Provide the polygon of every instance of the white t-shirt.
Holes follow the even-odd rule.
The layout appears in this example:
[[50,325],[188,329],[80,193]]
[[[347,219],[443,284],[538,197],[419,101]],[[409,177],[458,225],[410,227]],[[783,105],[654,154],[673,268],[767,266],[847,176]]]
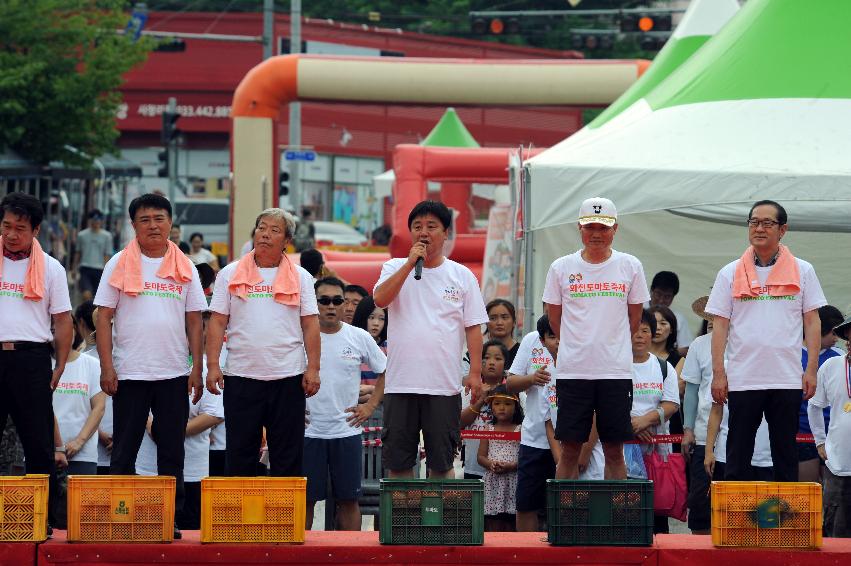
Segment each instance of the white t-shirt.
[[688,319],[686,317],[681,311],[672,308],[670,309],[673,313],[677,321],[677,346],[680,348],[685,348],[690,346],[694,339],[694,337],[689,325]]
[[[422,280],[416,281],[412,270],[394,301],[388,307],[388,361],[385,383],[385,393],[410,393],[440,395],[457,395],[461,388],[458,361],[464,356],[466,335],[464,329],[486,323],[488,318],[477,280],[468,268],[447,258],[439,267],[423,269]],[[384,263],[376,288],[402,267],[408,260],[396,257]]]
[[[485,476],[485,469],[479,464],[477,459],[480,439],[464,439],[465,451],[465,455],[464,470],[465,474],[472,474],[480,476]],[[472,424],[466,427],[466,430],[489,430],[493,428],[492,413],[488,404],[483,404],[480,412],[476,417]],[[466,390],[462,392],[462,412],[472,403],[472,394]]]
[[[205,477],[209,476],[210,429],[206,429],[200,433],[192,436],[185,437],[184,444],[185,455],[184,462],[184,482],[199,482]],[[157,447],[150,435],[146,430],[136,460],[136,474],[146,476],[157,476]],[[187,399],[189,406],[189,421],[202,413],[217,418],[224,418],[222,395],[213,395],[204,389],[202,396],[198,404],[192,404],[190,395]]]
[[[663,379],[662,371],[658,358],[650,354],[646,362],[638,363],[632,363],[633,373],[633,398],[630,416],[635,417],[644,415],[659,407],[663,401],[672,402],[679,405],[680,401],[677,376],[675,369],[668,362],[664,362],[667,366],[667,376]],[[654,434],[667,434],[669,430],[669,424],[666,420],[664,424],[655,426]]]
[[[29,266],[30,258],[17,261],[13,261],[0,255],[3,267],[0,282],[0,312],[5,323],[0,325],[0,341],[10,341],[49,342],[53,340],[51,332],[51,315],[67,312],[71,310],[71,306],[66,271],[58,261],[45,253],[44,296],[40,302],[24,299],[23,295],[26,272]],[[10,325],[8,321],[15,321]]]
[[697,337],[690,345],[682,370],[681,377],[685,382],[699,385],[697,411],[694,428],[695,441],[697,445],[705,446],[707,436],[708,420],[712,405],[711,384],[713,378],[711,352],[711,333]]
[[229,293],[228,286],[236,270],[238,262],[233,262],[220,271],[216,280],[210,311],[230,316],[226,331],[228,338],[228,357],[223,370],[223,374],[262,380],[274,380],[302,374],[307,369],[301,320],[302,316],[319,315],[312,278],[307,271],[295,265],[300,281],[300,306],[285,306],[275,301],[272,289],[278,268],[260,268],[259,272],[263,279],[262,283],[249,289],[246,300]]
[[307,399],[307,407],[310,413],[310,422],[305,431],[305,437],[329,439],[349,437],[362,434],[361,427],[352,427],[346,420],[350,414],[345,412],[347,408],[357,406],[361,379],[361,364],[367,364],[372,371],[378,374],[385,372],[387,358],[370,334],[362,329],[343,323],[341,329],[335,333],[321,332],[320,389],[317,394]]
[[[797,258],[800,274],[801,292],[797,295],[775,297],[768,295],[765,286],[759,296],[733,300],[732,283],[739,260],[730,263],[718,272],[705,312],[730,319],[730,326],[726,352],[728,363],[727,373],[729,391],[763,390],[770,389],[800,389],[802,378],[801,355],[801,338],[803,334],[803,314],[827,304],[816,274],[811,264]],[[760,284],[764,284],[772,267],[755,267]]]
[[[521,444],[531,447],[549,450],[549,444],[546,436],[545,423],[549,416],[548,408],[550,400],[555,403],[556,395],[555,380],[553,375],[549,384],[545,386],[534,385],[526,390],[525,412],[521,430]],[[509,370],[509,374],[523,376],[532,374],[542,367],[547,365],[549,373],[554,374],[554,361],[551,356],[541,342],[537,331],[533,331],[523,337],[514,360]]]
[[94,301],[95,305],[115,309],[113,332],[113,362],[119,380],[129,379],[147,381],[153,381],[173,378],[189,374],[189,346],[186,331],[186,312],[206,311],[207,305],[197,272],[193,268],[191,281],[183,284],[155,276],[164,258],[151,258],[141,255],[143,290],[134,297],[125,294],[109,284],[109,280],[123,251],[115,255],[107,263]]
[[[100,381],[100,365],[97,359],[84,355],[79,355],[76,360],[67,362],[62,376],[52,397],[52,405],[62,439],[64,444],[77,437],[92,412],[91,403],[93,398],[101,392]],[[88,440],[80,451],[69,461],[90,462],[98,462],[98,452],[97,448],[98,438],[96,431]]]
[[[226,450],[226,420],[210,428],[210,450]],[[220,353],[220,367],[224,367],[227,357],[227,342],[225,342]],[[207,375],[207,364],[205,355],[202,373],[205,380]],[[220,395],[223,403],[224,391],[223,387],[220,391]]]
[[189,254],[188,257],[192,260],[193,264],[198,265],[204,263],[209,263],[217,259],[215,255],[211,251],[206,249],[202,247],[198,252],[193,254]]
[[830,407],[830,417],[825,444],[825,449],[827,457],[826,465],[831,472],[838,476],[851,476],[851,446],[848,439],[851,435],[851,413],[842,410],[846,403],[851,402],[847,389],[846,374],[846,358],[842,356],[837,356],[829,359],[823,363],[818,372],[817,390],[813,398],[809,399],[809,404],[821,408]]
[[601,264],[591,264],[582,259],[580,250],[558,259],[549,267],[543,297],[545,303],[562,306],[561,333],[556,378],[561,379],[631,379],[632,348],[627,305],[640,304],[650,300],[642,265],[634,256],[612,250],[612,256]]
[[[765,468],[773,466],[771,455],[768,426],[767,421],[763,418],[755,436],[755,440],[754,451],[751,462],[752,466]],[[717,461],[726,463],[726,446],[729,428],[728,422],[729,418],[728,406],[724,404],[722,420],[719,433],[717,437],[714,452]]]

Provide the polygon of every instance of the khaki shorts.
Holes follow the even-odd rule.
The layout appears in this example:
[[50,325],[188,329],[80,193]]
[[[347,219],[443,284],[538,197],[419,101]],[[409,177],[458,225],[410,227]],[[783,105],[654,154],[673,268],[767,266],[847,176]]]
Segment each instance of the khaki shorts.
[[427,468],[437,473],[445,472],[453,467],[453,463],[460,444],[460,428],[461,394],[449,396],[403,393],[391,393],[384,396],[384,410],[382,436],[382,460],[385,471],[408,471],[416,465],[420,434],[422,430],[425,447]]

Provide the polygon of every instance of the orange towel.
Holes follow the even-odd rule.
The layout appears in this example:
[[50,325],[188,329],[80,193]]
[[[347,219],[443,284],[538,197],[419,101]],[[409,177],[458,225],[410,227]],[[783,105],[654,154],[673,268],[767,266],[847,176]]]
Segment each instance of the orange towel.
[[[797,295],[801,289],[799,266],[791,252],[786,246],[781,244],[778,257],[765,282],[769,296],[782,296]],[[754,250],[751,245],[744,253],[736,268],[732,288],[733,298],[754,297],[759,296],[761,287],[757,275],[754,260]]]
[[[300,306],[300,279],[296,268],[284,252],[272,287],[275,302],[287,306]],[[235,272],[228,285],[230,293],[243,299],[247,298],[249,287],[262,283],[263,279],[254,258],[255,251],[253,250],[239,260]]]
[[[45,256],[42,248],[38,240],[34,238],[32,242],[32,247],[30,255],[30,261],[25,276],[23,295],[26,300],[36,301],[41,301],[45,293],[44,285],[45,271]],[[0,281],[2,278],[2,258],[0,258]],[[0,237],[0,250],[2,250],[2,237]]]
[[[109,284],[129,296],[136,296],[143,290],[143,282],[141,262],[141,250],[137,240],[133,238],[124,249],[109,280]],[[156,273],[157,277],[165,279],[171,279],[178,283],[186,283],[191,281],[194,266],[173,241],[168,241],[167,251],[159,268]]]

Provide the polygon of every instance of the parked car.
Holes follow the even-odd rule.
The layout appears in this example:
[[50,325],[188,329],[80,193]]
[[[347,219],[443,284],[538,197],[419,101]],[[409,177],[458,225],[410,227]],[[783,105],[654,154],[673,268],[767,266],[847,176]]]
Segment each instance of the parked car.
[[364,246],[368,244],[367,238],[351,226],[337,222],[321,221],[314,221],[316,246]]
[[190,235],[196,232],[201,233],[204,237],[205,246],[211,246],[215,243],[227,245],[229,234],[229,210],[230,204],[228,199],[191,198],[177,198],[175,204],[173,214],[173,222],[181,226],[182,237],[184,241],[188,241]]

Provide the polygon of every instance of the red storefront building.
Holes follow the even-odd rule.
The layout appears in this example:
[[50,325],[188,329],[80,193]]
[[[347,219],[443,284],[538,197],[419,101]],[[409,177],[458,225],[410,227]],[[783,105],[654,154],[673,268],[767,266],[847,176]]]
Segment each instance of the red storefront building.
[[[175,97],[181,117],[177,124],[182,133],[177,175],[191,196],[225,197],[229,189],[229,112],[234,90],[247,71],[262,61],[262,45],[255,43],[187,39],[185,52],[153,52],[145,64],[127,75],[123,90],[125,103],[118,116],[122,156],[141,165],[143,173],[137,191],[166,190],[168,180],[157,176],[162,115],[169,97]],[[381,206],[368,212],[363,204],[371,193],[372,177],[392,166],[392,151],[397,144],[421,142],[443,114],[446,108],[379,104],[309,103],[302,103],[302,144],[313,148],[319,156],[302,171],[305,204],[313,209],[320,219],[338,220],[362,227],[367,214],[372,215],[369,225],[381,224],[384,211]],[[304,52],[317,54],[413,57],[519,59],[582,57],[577,52],[544,50],[322,20],[304,20],[302,31]],[[580,108],[529,107],[462,107],[455,110],[482,147],[551,146],[582,127]],[[155,12],[150,14],[145,30],[249,36],[262,34],[262,14],[173,13]],[[274,29],[276,54],[289,52],[289,19],[278,15]],[[277,125],[277,137],[283,145],[288,141],[288,110],[283,107]]]

